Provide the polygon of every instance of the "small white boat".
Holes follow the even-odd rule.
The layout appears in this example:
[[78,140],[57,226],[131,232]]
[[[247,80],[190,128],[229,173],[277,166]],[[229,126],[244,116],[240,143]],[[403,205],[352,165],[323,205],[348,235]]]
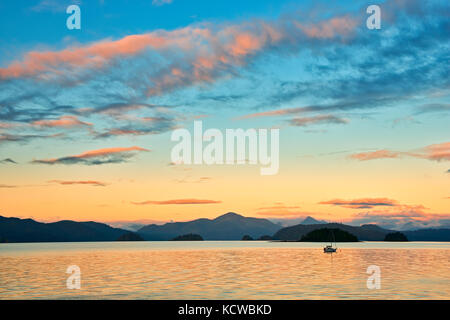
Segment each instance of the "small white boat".
[[334,234],[332,230],[331,231],[332,237],[335,243],[335,247],[333,247],[333,243],[331,241],[330,245],[326,245],[323,249],[325,254],[326,253],[332,253],[337,252],[337,250]]

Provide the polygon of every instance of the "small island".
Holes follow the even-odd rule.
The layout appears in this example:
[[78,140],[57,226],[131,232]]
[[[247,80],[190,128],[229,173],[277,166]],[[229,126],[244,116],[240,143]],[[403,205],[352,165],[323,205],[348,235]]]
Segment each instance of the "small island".
[[390,233],[385,236],[384,241],[401,241],[405,242],[409,240],[408,239],[403,233],[399,232],[393,232],[395,233]]
[[354,235],[346,231],[339,229],[335,228],[331,229],[327,228],[320,228],[322,229],[317,229],[308,233],[308,234],[302,236],[298,241],[303,242],[359,242],[358,238]]
[[255,240],[249,235],[244,235],[241,240],[242,241],[250,241]]
[[144,240],[139,234],[132,232],[128,232],[123,234],[115,241],[144,241]]
[[203,241],[203,239],[200,235],[190,233],[192,234],[187,234],[178,236],[172,239],[171,241]]

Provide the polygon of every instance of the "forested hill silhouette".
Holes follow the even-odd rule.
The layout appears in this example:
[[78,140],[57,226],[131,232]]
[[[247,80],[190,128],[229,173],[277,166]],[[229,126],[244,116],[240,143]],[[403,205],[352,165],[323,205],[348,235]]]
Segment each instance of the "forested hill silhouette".
[[391,230],[384,229],[378,226],[374,225],[351,226],[343,224],[335,223],[328,223],[326,224],[322,224],[306,225],[300,224],[284,228],[275,233],[273,238],[277,240],[283,240],[296,241],[301,239],[305,235],[315,230],[326,228],[331,229],[339,229],[347,232],[356,236],[360,240],[383,241],[386,234],[391,233]]
[[114,241],[124,234],[129,232],[126,230],[113,228],[106,224],[94,222],[78,222],[67,220],[60,221],[52,223],[43,223],[30,219],[11,218],[0,216],[0,238],[2,242],[68,242],[91,241]]
[[[354,235],[360,240],[364,241],[384,241],[387,234],[396,232],[392,230],[382,228],[374,224],[368,224],[360,226],[353,226],[337,223],[327,223],[325,224],[304,225],[300,224],[280,229],[273,237],[274,240],[278,240],[297,241],[310,232],[318,229],[327,228],[333,229],[336,228],[345,231]],[[423,229],[406,231],[401,232],[411,241],[450,241],[450,229],[446,228],[431,228],[427,229]]]

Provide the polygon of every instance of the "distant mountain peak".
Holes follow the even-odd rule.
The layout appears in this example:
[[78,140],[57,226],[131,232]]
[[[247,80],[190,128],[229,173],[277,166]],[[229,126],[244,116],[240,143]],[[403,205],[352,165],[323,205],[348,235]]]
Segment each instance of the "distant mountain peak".
[[266,219],[251,217],[246,217],[233,212],[229,212],[212,219],[205,219],[205,218],[182,222],[167,224],[159,226],[155,225],[151,225],[143,227],[137,231],[147,240],[170,240],[180,235],[193,234],[199,235],[206,240],[240,240],[244,235],[248,235],[255,239],[265,235],[271,235],[281,228],[279,226]]
[[235,218],[244,218],[244,216],[238,214],[233,212],[230,212],[226,213],[215,218],[214,220],[230,219]]
[[310,216],[307,216],[301,223],[301,224],[306,225],[317,224],[321,224],[326,223],[325,221],[321,221],[317,220]]

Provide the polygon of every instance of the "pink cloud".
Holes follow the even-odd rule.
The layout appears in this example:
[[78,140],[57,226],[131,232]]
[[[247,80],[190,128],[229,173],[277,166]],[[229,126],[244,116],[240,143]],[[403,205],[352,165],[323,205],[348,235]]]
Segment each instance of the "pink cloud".
[[359,22],[359,20],[349,16],[340,17],[332,18],[328,20],[320,22],[316,24],[310,24],[306,25],[298,22],[296,23],[297,27],[303,31],[308,37],[313,38],[318,38],[327,39],[332,38],[338,36],[347,36],[351,34],[355,29]]
[[446,143],[436,144],[430,145],[424,148],[423,153],[425,154],[421,157],[423,157],[427,159],[437,161],[450,160],[450,142],[444,142]]
[[436,161],[446,161],[450,160],[450,142],[443,142],[445,143],[435,144],[429,145],[415,151],[404,152],[396,151],[392,151],[384,149],[371,152],[366,152],[353,154],[349,156],[349,158],[362,161],[378,159],[399,158],[405,156],[411,157],[431,160]]
[[22,59],[11,63],[6,68],[0,68],[0,79],[28,77],[38,80],[52,80],[69,75],[76,75],[85,69],[97,69],[107,67],[115,58],[129,58],[147,51],[162,56],[168,63],[148,76],[150,84],[147,91],[147,95],[157,95],[171,89],[194,84],[213,81],[222,76],[235,67],[245,64],[248,58],[269,48],[286,46],[291,47],[301,44],[306,38],[321,38],[332,39],[350,35],[352,30],[357,27],[357,21],[347,16],[336,17],[306,26],[292,19],[282,18],[276,21],[267,22],[258,20],[237,24],[190,26],[170,31],[159,30],[143,34],[130,35],[118,40],[105,39],[87,45],[75,46],[58,51],[31,51],[25,54]]
[[52,120],[38,120],[31,123],[35,125],[43,127],[67,127],[65,128],[84,126],[92,126],[92,124],[86,122],[80,121],[77,117],[68,115],[69,116],[62,116],[58,119]]
[[363,161],[378,159],[382,159],[397,158],[400,156],[400,152],[391,151],[383,149],[384,150],[379,150],[371,152],[365,152],[353,154],[349,156],[352,159]]
[[109,148],[87,151],[77,155],[71,157],[82,158],[86,158],[95,157],[112,154],[125,152],[132,151],[148,151],[150,150],[146,149],[140,147],[135,146],[131,147],[127,147],[123,148],[124,147]]
[[99,67],[113,58],[120,56],[125,56],[134,55],[140,52],[146,48],[160,48],[167,44],[166,39],[154,34],[144,34],[140,35],[131,35],[115,41],[106,40],[82,47],[76,47],[59,51],[32,51],[27,53],[22,61],[17,61],[11,64],[6,68],[0,68],[0,78],[16,78],[24,76],[33,76],[47,72],[59,74],[57,68],[61,66],[72,67]]

